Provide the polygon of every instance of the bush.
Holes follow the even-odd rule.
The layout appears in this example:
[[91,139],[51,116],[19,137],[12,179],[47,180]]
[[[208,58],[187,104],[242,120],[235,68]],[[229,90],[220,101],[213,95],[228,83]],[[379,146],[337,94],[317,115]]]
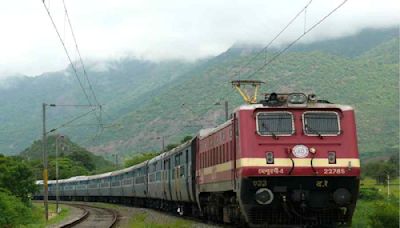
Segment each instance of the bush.
[[29,202],[29,195],[35,192],[37,188],[35,184],[35,178],[32,170],[30,166],[29,166],[24,162],[19,161],[14,158],[10,157],[2,157],[0,160],[0,188],[5,189],[9,192],[18,197],[26,204]]
[[21,225],[25,225],[30,223],[33,218],[31,209],[18,198],[12,195],[7,190],[1,189],[0,190],[0,227],[17,227]]
[[378,189],[376,188],[361,188],[360,190],[359,199],[368,200],[368,201],[373,200],[379,200],[383,199],[383,198],[382,194],[380,194]]
[[373,213],[371,213],[368,219],[369,224],[371,227],[398,228],[399,226],[399,213],[398,200],[394,199],[395,200],[385,201],[381,201],[374,204],[373,209]]

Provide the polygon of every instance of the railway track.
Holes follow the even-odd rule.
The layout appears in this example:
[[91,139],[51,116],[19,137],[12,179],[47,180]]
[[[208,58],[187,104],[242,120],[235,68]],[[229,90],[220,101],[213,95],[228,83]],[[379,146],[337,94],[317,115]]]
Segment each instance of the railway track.
[[67,223],[60,226],[60,228],[81,227],[87,227],[106,228],[110,228],[115,227],[118,220],[118,212],[115,210],[86,204],[64,203],[68,205],[82,209],[84,212],[81,216]]

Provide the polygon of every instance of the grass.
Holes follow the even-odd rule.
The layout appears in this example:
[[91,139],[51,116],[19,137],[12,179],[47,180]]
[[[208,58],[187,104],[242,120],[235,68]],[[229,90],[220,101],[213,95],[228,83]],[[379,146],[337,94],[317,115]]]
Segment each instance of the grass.
[[[385,185],[377,185],[375,180],[371,178],[366,178],[360,183],[362,183],[361,188],[376,188],[382,194],[383,194],[387,195],[387,191],[388,187],[385,183]],[[390,181],[390,194],[395,196],[400,197],[400,179],[397,179]]]
[[355,212],[353,216],[352,225],[352,227],[359,228],[369,227],[368,226],[368,219],[367,219],[370,215],[372,211],[370,210],[372,207],[374,203],[373,201],[369,202],[368,202],[364,200],[358,200]]
[[70,213],[70,208],[63,205],[60,205],[61,210],[60,214],[56,215],[56,205],[54,204],[49,204],[49,219],[47,223],[46,222],[44,218],[44,207],[43,203],[34,202],[32,206],[32,210],[35,218],[36,217],[35,223],[33,223],[28,225],[27,228],[39,228],[58,223],[65,219]]
[[173,219],[175,220],[169,223],[165,223],[149,222],[147,220],[147,216],[148,216],[146,212],[142,212],[144,213],[139,213],[132,217],[129,221],[126,227],[149,228],[182,228],[191,227],[192,225],[191,221],[187,221],[180,219]]
[[[361,189],[373,188],[377,189],[379,194],[384,198],[380,200],[372,200],[358,199],[356,208],[352,222],[352,227],[358,228],[371,227],[369,224],[369,217],[374,213],[373,208],[378,203],[390,204],[388,203],[396,204],[395,202],[387,201],[395,199],[398,201],[400,197],[399,184],[399,179],[396,179],[391,182],[390,191],[390,196],[393,198],[388,199],[387,192],[387,185],[377,185],[374,179],[369,178],[365,178],[361,184]],[[397,203],[397,211],[399,211],[399,203]]]

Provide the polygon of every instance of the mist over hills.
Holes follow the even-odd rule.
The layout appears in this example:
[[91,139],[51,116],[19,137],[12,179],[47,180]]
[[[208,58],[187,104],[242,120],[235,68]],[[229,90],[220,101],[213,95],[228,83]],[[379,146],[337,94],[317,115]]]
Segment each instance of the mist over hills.
[[[223,106],[214,104],[219,101],[228,100],[230,110],[242,103],[240,96],[233,91],[229,82],[238,77],[236,72],[241,69],[241,76],[245,77],[265,62],[265,57],[271,58],[277,50],[271,50],[255,59],[249,66],[240,69],[240,65],[248,61],[259,48],[252,46],[236,45],[218,56],[197,62],[172,61],[154,62],[128,58],[104,63],[99,67],[89,67],[88,72],[99,101],[104,104],[104,123],[113,124],[98,135],[98,128],[86,125],[96,123],[93,115],[83,119],[72,126],[59,130],[64,134],[93,151],[103,155],[119,152],[128,155],[137,152],[152,150],[160,150],[161,144],[159,137],[165,136],[166,143],[176,143],[185,135],[193,135],[201,128],[215,126],[223,121]],[[337,39],[297,45],[272,64],[254,75],[253,79],[258,79],[268,82],[262,91],[293,92],[314,92],[321,98],[333,102],[353,105],[356,109],[360,149],[363,156],[378,156],[382,153],[398,151],[399,125],[399,28],[367,29],[353,36]],[[8,78],[0,84],[0,153],[13,154],[20,152],[34,141],[41,137],[41,103],[76,104],[85,104],[84,97],[70,69],[49,73],[33,78],[26,77]],[[74,108],[65,109],[57,107],[48,111],[48,129],[55,127],[85,110]]]

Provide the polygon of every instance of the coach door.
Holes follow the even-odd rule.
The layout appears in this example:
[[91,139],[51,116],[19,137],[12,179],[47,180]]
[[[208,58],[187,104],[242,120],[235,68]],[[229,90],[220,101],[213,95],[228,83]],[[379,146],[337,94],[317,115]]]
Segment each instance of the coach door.
[[172,200],[171,189],[171,184],[170,186],[171,180],[171,169],[170,160],[169,158],[164,160],[164,176],[163,174],[164,180],[163,179],[164,185],[164,190],[165,198],[168,200]]
[[234,114],[232,131],[231,135],[232,135],[231,139],[231,144],[230,158],[232,158],[233,162],[233,167],[231,175],[232,179],[232,183],[234,190],[236,187],[236,159],[237,161],[236,148],[238,147],[239,137],[239,122],[237,118],[236,114]]

